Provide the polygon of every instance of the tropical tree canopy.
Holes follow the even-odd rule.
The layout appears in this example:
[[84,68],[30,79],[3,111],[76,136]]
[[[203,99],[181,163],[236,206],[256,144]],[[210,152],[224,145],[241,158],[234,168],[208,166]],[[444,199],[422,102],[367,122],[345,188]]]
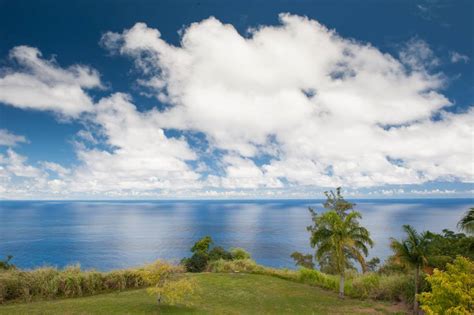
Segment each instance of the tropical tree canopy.
[[415,291],[414,308],[415,314],[418,314],[418,301],[416,296],[418,292],[419,284],[419,275],[421,267],[428,263],[428,236],[427,232],[420,234],[410,225],[403,225],[403,228],[407,236],[404,240],[400,241],[392,238],[390,245],[395,254],[394,257],[399,263],[409,266],[415,269],[415,275],[414,279],[415,285]]
[[353,211],[344,216],[339,215],[336,211],[328,211],[320,215],[313,213],[313,219],[314,225],[307,228],[311,231],[310,243],[312,247],[316,248],[316,253],[315,257],[319,261],[323,260],[330,255],[338,273],[343,273],[349,260],[356,260],[364,271],[366,270],[365,258],[368,254],[368,246],[373,246],[373,242],[367,229],[360,226],[358,219],[362,217],[359,212]]
[[470,234],[474,234],[474,208],[470,208],[469,210],[461,220],[460,220],[458,224],[458,228]]
[[326,196],[326,200],[323,205],[326,210],[332,210],[336,211],[339,215],[345,216],[351,209],[352,211],[356,203],[352,203],[345,200],[341,193],[341,187],[338,187],[335,194],[333,191],[329,191],[324,192],[325,196]]
[[408,237],[401,241],[392,238],[390,246],[394,252],[394,257],[401,263],[407,265],[411,267],[417,267],[425,265],[427,262],[427,248],[428,244],[427,239],[427,234],[425,233],[419,234],[413,227],[409,225],[403,225],[403,229]]

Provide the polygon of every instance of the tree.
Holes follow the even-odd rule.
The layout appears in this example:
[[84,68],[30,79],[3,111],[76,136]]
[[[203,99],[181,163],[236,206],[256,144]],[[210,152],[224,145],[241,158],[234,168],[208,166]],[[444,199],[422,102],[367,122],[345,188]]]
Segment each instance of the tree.
[[366,270],[365,258],[368,254],[368,249],[367,245],[373,246],[373,242],[367,229],[361,226],[358,221],[361,217],[359,212],[353,211],[346,213],[338,212],[335,210],[331,210],[319,215],[312,211],[313,219],[313,226],[307,227],[311,234],[310,242],[312,247],[317,249],[315,256],[318,261],[322,260],[330,256],[334,263],[334,266],[340,276],[339,295],[342,299],[344,296],[344,282],[346,266],[349,260],[354,259],[360,263],[362,270]]
[[209,257],[210,256],[205,253],[201,252],[196,252],[189,258],[184,258],[181,262],[185,267],[188,272],[191,272],[196,273],[205,271],[209,261]]
[[150,287],[146,291],[151,295],[155,295],[157,298],[157,302],[159,305],[164,302],[169,305],[182,304],[186,304],[186,297],[194,293],[197,286],[195,280],[184,276],[176,267],[160,261],[146,266],[140,270],[142,277]]
[[199,252],[208,254],[209,249],[213,242],[212,238],[209,236],[205,236],[196,242],[191,249],[191,252],[195,253]]
[[403,229],[407,235],[407,237],[401,241],[391,238],[390,246],[394,252],[394,258],[400,263],[414,269],[415,271],[415,289],[414,312],[416,315],[418,312],[418,302],[416,296],[418,292],[419,284],[419,276],[421,268],[427,263],[428,249],[427,232],[420,234],[410,225],[403,225]]
[[209,260],[211,261],[220,260],[218,259],[228,260],[232,260],[232,258],[233,258],[231,253],[220,246],[215,246],[217,247],[213,247],[209,252]]
[[308,254],[305,255],[299,252],[296,251],[292,253],[291,256],[295,262],[295,263],[296,266],[300,266],[309,269],[314,269],[313,256],[314,255]]
[[470,208],[468,212],[464,215],[458,223],[458,228],[463,231],[470,234],[474,234],[474,208]]
[[446,271],[435,269],[432,275],[427,275],[426,280],[431,284],[431,292],[425,292],[421,294],[419,298],[422,310],[428,315],[443,314],[474,314],[474,276],[474,262],[462,256],[458,256],[452,264],[447,264]]
[[461,255],[474,260],[474,236],[467,236],[463,233],[456,233],[445,228],[440,234],[427,231],[426,233],[426,237],[428,241],[428,266],[444,270],[447,263],[451,263],[455,260],[457,256]]
[[377,257],[373,257],[372,259],[367,262],[367,269],[372,272],[376,272],[380,263],[380,259]]
[[209,260],[209,251],[210,247],[213,243],[213,239],[209,236],[205,236],[196,242],[191,249],[191,251],[193,254],[190,258],[186,258],[182,259],[181,263],[185,266],[187,271],[192,272],[201,272],[205,270],[208,264]]
[[344,216],[351,210],[353,210],[355,206],[355,203],[352,203],[345,200],[341,193],[341,187],[338,187],[335,194],[332,190],[328,192],[328,191],[324,192],[325,196],[326,196],[326,200],[323,204],[324,208],[327,210],[332,210],[336,211],[339,215]]
[[[327,274],[338,275],[339,273],[338,268],[337,270],[336,264],[333,257],[329,251],[324,257],[317,259],[320,271]],[[357,269],[354,265],[353,263],[354,259],[352,258],[353,259],[348,259],[346,262],[345,270],[352,270],[357,271]]]

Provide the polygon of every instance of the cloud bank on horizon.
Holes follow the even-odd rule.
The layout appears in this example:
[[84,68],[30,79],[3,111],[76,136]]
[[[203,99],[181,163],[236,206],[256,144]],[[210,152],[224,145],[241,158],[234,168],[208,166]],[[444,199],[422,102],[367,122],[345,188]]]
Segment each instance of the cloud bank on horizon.
[[[16,146],[27,145],[29,139],[0,128],[0,146],[9,147],[0,157],[0,194],[5,198],[135,197],[306,196],[318,189],[342,186],[354,189],[381,188],[380,194],[399,193],[384,186],[420,184],[440,181],[470,183],[474,180],[473,153],[474,109],[471,105],[463,112],[448,111],[453,104],[442,92],[449,78],[435,69],[439,62],[427,43],[420,39],[413,39],[401,48],[398,57],[383,53],[374,46],[341,36],[314,20],[290,14],[281,14],[279,26],[260,26],[241,36],[235,28],[212,17],[192,24],[181,31],[181,44],[175,47],[162,39],[159,31],[140,22],[120,33],[106,32],[99,43],[108,51],[131,59],[140,76],[136,83],[143,93],[167,106],[140,111],[129,94],[107,89],[98,71],[91,66],[77,65],[62,67],[53,59],[45,59],[38,48],[19,46],[12,48],[9,56],[13,66],[0,72],[0,102],[25,110],[49,111],[62,121],[77,120],[85,127],[74,136],[74,147],[79,163],[67,166],[46,161],[29,166],[27,158],[14,151]],[[469,62],[468,56],[452,53],[452,62]],[[97,99],[92,96],[95,89],[110,94]],[[413,192],[423,195],[426,191]]]

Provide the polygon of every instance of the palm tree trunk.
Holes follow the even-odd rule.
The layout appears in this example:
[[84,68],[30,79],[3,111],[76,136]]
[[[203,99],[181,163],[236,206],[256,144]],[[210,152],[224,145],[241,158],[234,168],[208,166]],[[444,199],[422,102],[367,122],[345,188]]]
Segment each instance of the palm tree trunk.
[[415,288],[414,305],[414,309],[413,313],[416,315],[418,314],[418,304],[417,297],[419,282],[418,284],[419,278],[420,266],[417,266],[415,270]]
[[339,291],[339,298],[343,299],[344,297],[344,272],[341,272],[340,276]]

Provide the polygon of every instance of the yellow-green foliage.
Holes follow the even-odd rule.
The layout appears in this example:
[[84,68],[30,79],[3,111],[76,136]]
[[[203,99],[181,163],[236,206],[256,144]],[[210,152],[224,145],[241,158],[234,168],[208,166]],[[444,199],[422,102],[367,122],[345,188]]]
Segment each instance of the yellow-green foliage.
[[447,264],[446,271],[442,271],[435,269],[432,275],[427,276],[426,279],[431,285],[432,291],[422,293],[419,297],[422,309],[427,315],[436,314],[456,315],[459,314],[474,314],[474,262],[464,257],[458,256],[453,264]]
[[254,273],[259,273],[258,271],[265,269],[264,267],[256,264],[256,262],[250,259],[232,260],[226,260],[220,259],[215,261],[211,261],[208,266],[208,270],[212,272],[225,273],[237,272]]
[[[414,295],[412,276],[404,274],[385,275],[374,273],[359,274],[354,272],[347,272],[346,276],[345,291],[348,296],[359,298],[368,298],[391,301],[402,301],[411,302]],[[238,272],[268,275],[288,280],[300,282],[320,287],[338,292],[339,284],[339,277],[336,275],[331,275],[323,273],[317,270],[302,268],[298,270],[278,269],[261,266],[251,259],[245,259],[241,260],[230,261],[220,260],[212,262],[209,266],[209,271],[224,273]]]
[[61,297],[75,297],[91,295],[104,292],[144,287],[146,286],[155,285],[154,279],[165,270],[169,274],[173,274],[182,272],[182,268],[162,262],[157,262],[151,265],[141,268],[118,270],[107,272],[100,272],[92,270],[85,271],[81,270],[79,266],[69,266],[61,270],[50,267],[44,267],[26,271],[16,269],[0,270],[0,303],[12,300],[20,300],[27,301],[43,299],[51,299]]
[[197,285],[195,279],[184,277],[179,278],[172,278],[160,281],[156,286],[147,289],[147,292],[151,295],[156,295],[159,301],[159,303],[164,302],[169,305],[174,305],[178,304],[187,305],[189,300],[188,297],[196,292]]
[[147,285],[152,286],[146,290],[151,295],[156,295],[159,302],[164,302],[169,305],[182,304],[186,304],[186,297],[195,292],[196,286],[194,279],[185,278],[180,276],[183,271],[182,267],[178,267],[159,261],[139,269],[139,271],[142,278],[146,283]]
[[230,252],[233,260],[237,260],[250,259],[251,257],[250,253],[248,253],[245,249],[241,248],[231,248]]

